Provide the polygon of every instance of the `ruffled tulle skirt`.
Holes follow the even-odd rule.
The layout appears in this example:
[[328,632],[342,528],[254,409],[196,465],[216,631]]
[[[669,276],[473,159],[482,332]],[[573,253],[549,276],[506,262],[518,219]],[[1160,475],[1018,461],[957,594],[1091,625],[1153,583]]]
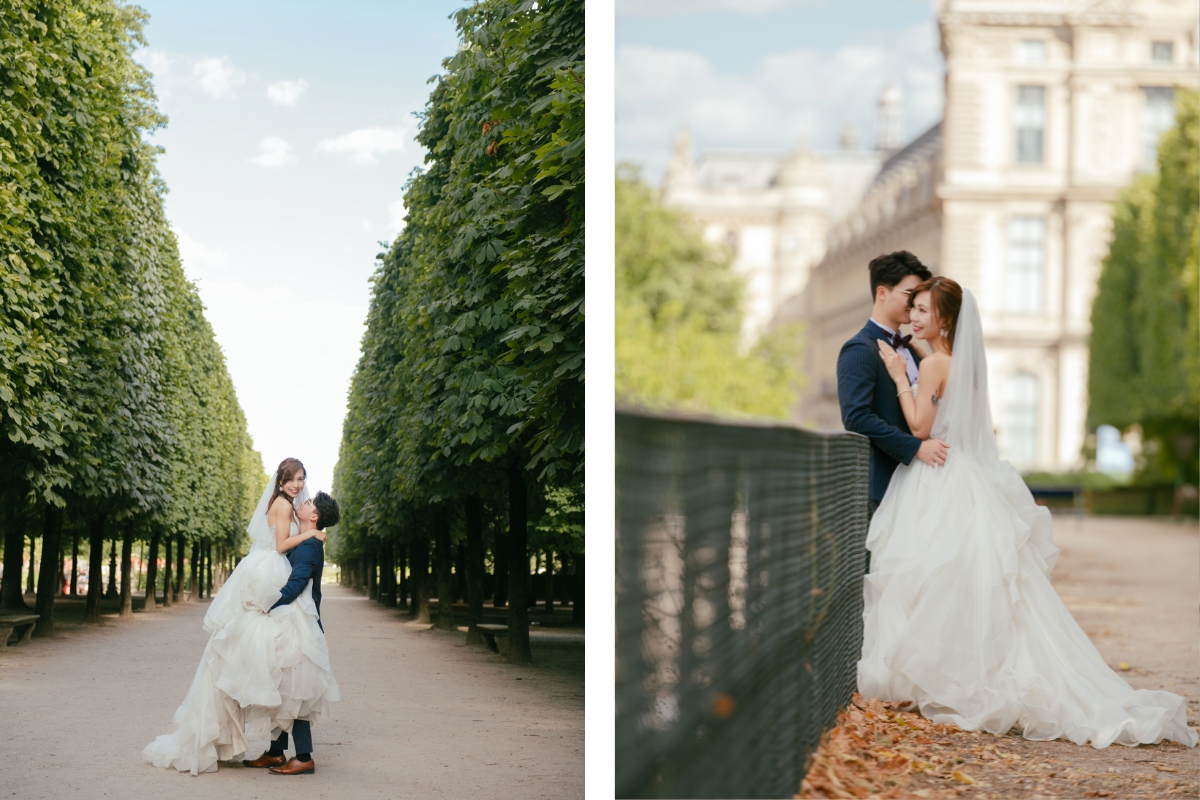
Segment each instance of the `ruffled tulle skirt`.
[[142,753],[153,765],[195,774],[216,770],[218,761],[236,760],[246,752],[248,738],[272,739],[298,719],[316,722],[328,714],[329,704],[340,699],[340,691],[331,669],[325,638],[319,626],[317,609],[311,597],[311,584],[294,603],[271,610],[292,570],[287,559],[273,550],[252,551],[237,566],[211,604],[203,625],[211,633],[188,693],[173,717],[180,726],[173,733],[157,737]]
[[864,582],[864,644],[858,667],[858,688],[862,695],[897,702],[915,702],[926,718],[1002,735],[1017,725],[1032,740],[1066,739],[1100,749],[1114,743],[1132,746],[1172,740],[1195,747],[1198,733],[1187,727],[1185,699],[1167,691],[1134,690],[1109,667],[1055,592],[1048,578],[1059,551],[1053,546],[1049,510],[1035,505],[1020,476],[1005,461],[986,466],[952,451],[946,465],[936,469],[918,461],[897,469],[871,525],[867,540],[872,566]]

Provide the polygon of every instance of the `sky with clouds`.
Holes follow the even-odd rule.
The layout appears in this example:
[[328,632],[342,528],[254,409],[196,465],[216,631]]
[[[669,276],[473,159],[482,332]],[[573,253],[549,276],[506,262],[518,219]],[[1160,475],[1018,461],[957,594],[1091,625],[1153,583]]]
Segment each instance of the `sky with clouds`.
[[329,489],[336,461],[350,378],[358,358],[376,256],[403,226],[403,184],[425,155],[413,139],[430,87],[426,82],[457,49],[457,36],[451,16],[462,0],[346,0],[336,3],[309,0],[183,3],[176,0],[138,0],[151,17],[144,31],[149,44],[137,56],[154,74],[159,103],[170,123],[151,138],[166,149],[158,164],[169,190],[165,204],[189,277],[196,282],[247,417],[249,430],[269,472],[285,456],[297,456],[308,466],[311,489]]
[[943,69],[932,0],[616,0],[616,153],[618,161],[641,164],[645,179],[657,183],[668,160],[674,138],[685,123],[691,130],[697,153],[715,149],[788,151],[803,137],[816,150],[835,150],[845,124],[854,123],[863,147],[874,147],[876,102],[886,82],[896,80],[905,95],[904,135],[907,142],[941,118]]

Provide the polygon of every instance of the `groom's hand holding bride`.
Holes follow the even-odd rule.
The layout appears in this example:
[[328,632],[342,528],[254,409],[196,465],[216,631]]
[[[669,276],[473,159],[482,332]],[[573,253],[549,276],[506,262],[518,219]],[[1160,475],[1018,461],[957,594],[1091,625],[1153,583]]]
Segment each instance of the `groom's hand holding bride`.
[[922,441],[917,454],[917,458],[931,466],[944,466],[950,449],[948,444],[941,440],[932,438]]

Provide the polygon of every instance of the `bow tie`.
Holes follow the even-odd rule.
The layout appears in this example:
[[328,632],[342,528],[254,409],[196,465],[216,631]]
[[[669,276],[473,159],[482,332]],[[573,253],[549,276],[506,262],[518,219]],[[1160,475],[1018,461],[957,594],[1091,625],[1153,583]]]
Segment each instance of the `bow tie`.
[[890,343],[894,350],[903,347],[907,348],[909,342],[912,338],[912,335],[901,337],[898,331],[892,335]]

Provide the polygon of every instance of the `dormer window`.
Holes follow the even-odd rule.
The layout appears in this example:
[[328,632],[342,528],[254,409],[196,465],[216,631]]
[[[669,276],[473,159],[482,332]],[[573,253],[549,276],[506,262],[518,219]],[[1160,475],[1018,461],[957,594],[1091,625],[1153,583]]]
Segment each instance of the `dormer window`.
[[1019,63],[1041,63],[1045,61],[1046,55],[1046,50],[1045,41],[1041,40],[1020,40],[1017,44],[1016,58]]
[[1173,52],[1174,54],[1173,42],[1167,41],[1156,41],[1151,43],[1151,59],[1152,63],[1163,64],[1169,64],[1173,63]]

